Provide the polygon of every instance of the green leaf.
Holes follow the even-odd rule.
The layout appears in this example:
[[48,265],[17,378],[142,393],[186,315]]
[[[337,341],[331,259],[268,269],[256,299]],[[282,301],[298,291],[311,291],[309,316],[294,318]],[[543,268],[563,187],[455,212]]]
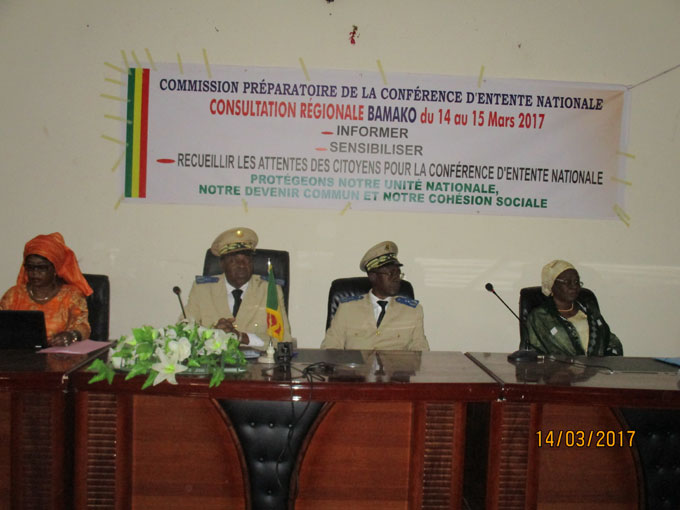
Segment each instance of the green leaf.
[[192,328],[187,336],[188,336],[189,341],[193,343],[196,339],[198,335],[197,334],[197,326],[193,327],[195,328]]
[[136,376],[146,374],[150,368],[150,363],[139,363],[134,365],[128,374],[126,375],[125,380],[128,380]]
[[147,378],[141,389],[143,390],[147,388],[152,385],[155,379],[158,374],[158,372],[154,370],[151,370],[148,377]]
[[213,371],[212,376],[209,385],[210,388],[218,386],[224,380],[225,376],[224,370],[218,367]]
[[102,372],[99,373],[94,375],[88,382],[88,384],[90,384],[104,380],[106,376],[106,374]]
[[101,359],[95,359],[86,369],[86,370],[91,371],[100,371],[107,366],[106,365]]
[[111,384],[113,380],[115,374],[113,369],[108,365],[104,363],[101,359],[97,359],[86,369],[90,371],[94,371],[97,373],[87,382],[90,384],[96,382],[101,381],[105,379]]
[[155,350],[153,344],[143,343],[137,346],[136,352],[140,360],[143,361],[149,360],[154,353]]

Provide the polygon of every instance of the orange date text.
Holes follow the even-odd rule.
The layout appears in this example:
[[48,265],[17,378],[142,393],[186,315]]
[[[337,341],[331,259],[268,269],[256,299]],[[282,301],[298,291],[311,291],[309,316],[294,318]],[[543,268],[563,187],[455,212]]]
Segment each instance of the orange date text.
[[536,432],[537,440],[537,444],[539,448],[546,447],[555,448],[563,446],[569,448],[585,448],[589,447],[602,448],[625,447],[632,447],[635,434],[634,430],[540,430]]

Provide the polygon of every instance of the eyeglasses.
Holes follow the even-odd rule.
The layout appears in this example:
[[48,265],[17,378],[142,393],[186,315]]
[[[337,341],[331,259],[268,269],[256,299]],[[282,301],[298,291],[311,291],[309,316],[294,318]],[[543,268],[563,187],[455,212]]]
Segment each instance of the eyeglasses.
[[582,281],[573,279],[572,280],[568,280],[557,278],[556,277],[555,281],[560,283],[565,286],[572,287],[577,287],[582,288],[584,285]]
[[381,271],[372,271],[372,273],[379,275],[388,277],[393,278],[398,277],[399,279],[403,279],[405,275],[406,274],[397,269],[393,269],[395,270]]

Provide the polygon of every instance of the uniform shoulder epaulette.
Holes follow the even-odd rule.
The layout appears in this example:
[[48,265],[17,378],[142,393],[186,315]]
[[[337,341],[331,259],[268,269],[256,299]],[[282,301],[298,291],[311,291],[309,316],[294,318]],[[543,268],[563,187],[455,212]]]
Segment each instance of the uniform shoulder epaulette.
[[365,294],[361,294],[357,295],[353,295],[340,298],[340,303],[344,303],[361,300],[365,297]]
[[395,298],[395,300],[400,303],[408,306],[414,308],[419,304],[419,301],[417,300],[402,296],[399,296]]
[[[277,278],[275,278],[275,283],[280,286],[283,287],[285,284],[285,280]],[[261,279],[262,280],[268,282],[268,275],[259,275]]]
[[198,285],[199,284],[210,283],[214,283],[219,281],[219,277],[217,276],[196,275],[195,280]]

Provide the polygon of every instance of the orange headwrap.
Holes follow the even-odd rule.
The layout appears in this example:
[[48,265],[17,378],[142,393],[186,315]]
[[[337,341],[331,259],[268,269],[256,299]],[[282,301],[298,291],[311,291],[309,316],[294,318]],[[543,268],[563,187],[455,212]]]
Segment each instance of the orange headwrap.
[[[38,255],[44,257],[54,265],[57,275],[68,283],[77,287],[86,297],[94,292],[89,285],[81,272],[74,253],[65,243],[61,234],[57,232],[46,235],[39,235],[26,243],[23,255],[24,261],[28,255]],[[24,268],[22,264],[17,280],[17,285],[24,285],[27,281],[27,276]]]

